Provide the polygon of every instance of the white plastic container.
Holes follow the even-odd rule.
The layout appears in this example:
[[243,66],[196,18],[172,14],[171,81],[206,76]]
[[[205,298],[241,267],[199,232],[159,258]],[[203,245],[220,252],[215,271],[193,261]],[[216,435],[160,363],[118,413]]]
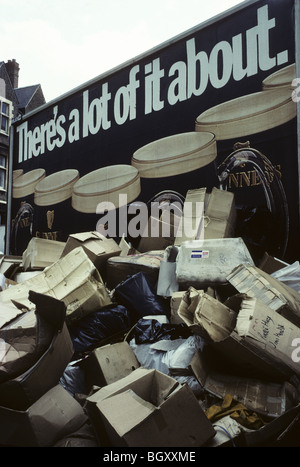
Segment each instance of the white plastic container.
[[184,242],[179,249],[176,262],[176,277],[178,284],[187,287],[191,286],[199,288],[211,285],[219,285],[228,283],[226,278],[233,269],[240,264],[245,263],[254,265],[253,260],[242,238],[239,237],[235,238],[224,238],[218,239],[196,240]]

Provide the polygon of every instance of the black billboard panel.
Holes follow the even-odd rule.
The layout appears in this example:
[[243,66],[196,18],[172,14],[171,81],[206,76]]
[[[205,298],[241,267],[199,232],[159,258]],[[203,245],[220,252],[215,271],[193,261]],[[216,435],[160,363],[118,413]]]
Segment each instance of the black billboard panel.
[[[169,41],[157,48],[83,85],[14,123],[13,170],[24,172],[14,180],[12,191],[12,222],[11,252],[18,255],[25,246],[20,240],[20,229],[30,226],[28,234],[63,240],[72,232],[95,230],[99,218],[97,207],[103,198],[118,203],[118,194],[128,195],[127,201],[149,202],[158,193],[165,190],[185,196],[188,189],[217,186],[234,192],[241,219],[242,233],[247,236],[253,225],[262,225],[262,232],[256,235],[258,244],[266,235],[270,246],[270,253],[290,260],[298,256],[298,172],[296,100],[292,98],[292,82],[295,77],[294,0],[252,1]],[[25,208],[30,214],[30,221],[22,221]]]

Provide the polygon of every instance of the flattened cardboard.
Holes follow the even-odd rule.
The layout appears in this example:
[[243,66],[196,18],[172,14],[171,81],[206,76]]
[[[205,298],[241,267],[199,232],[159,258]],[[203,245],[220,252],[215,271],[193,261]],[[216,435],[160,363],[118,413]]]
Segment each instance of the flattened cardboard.
[[38,269],[43,269],[49,266],[55,262],[59,259],[62,253],[65,246],[65,242],[50,240],[42,238],[35,237],[30,240],[26,249],[23,253],[22,260],[22,264],[24,271]]
[[225,373],[221,373],[211,370],[206,358],[201,351],[195,353],[190,365],[193,372],[200,385],[209,393],[223,400],[227,393],[228,394],[254,412],[271,417],[278,417],[287,410],[289,401],[286,393],[287,389],[285,385],[275,382],[262,381]]
[[192,447],[202,446],[214,436],[215,432],[211,424],[205,415],[191,389],[186,385],[182,385],[172,378],[157,371],[138,368],[128,376],[101,389],[88,399],[89,403],[98,414],[98,433],[105,427],[108,445],[119,446],[143,447],[148,446],[181,447],[179,446]]
[[100,307],[108,305],[112,303],[99,272],[81,247],[78,247],[62,258],[57,261],[34,277],[5,290],[0,293],[0,304],[9,304],[13,303],[18,307],[25,307],[29,310],[34,308],[34,304],[28,299],[29,290],[35,290],[42,294],[49,295],[63,301],[67,307],[67,320],[78,319]]
[[140,365],[135,355],[130,346],[127,342],[123,341],[118,343],[106,345],[93,350],[86,361],[87,378],[91,383],[91,385],[95,385],[101,387],[112,383],[126,376],[139,367]]
[[10,447],[50,447],[60,438],[76,431],[87,421],[87,417],[82,407],[59,383],[48,391],[25,411],[18,411],[3,407],[0,407],[0,445]]
[[107,238],[95,230],[90,232],[82,232],[70,235],[67,240],[65,247],[62,253],[62,257],[64,256],[74,249],[81,246],[89,258],[99,271],[102,276],[104,277],[106,273],[106,264],[107,260],[111,257],[120,255],[121,251],[122,251],[119,245],[111,238]]

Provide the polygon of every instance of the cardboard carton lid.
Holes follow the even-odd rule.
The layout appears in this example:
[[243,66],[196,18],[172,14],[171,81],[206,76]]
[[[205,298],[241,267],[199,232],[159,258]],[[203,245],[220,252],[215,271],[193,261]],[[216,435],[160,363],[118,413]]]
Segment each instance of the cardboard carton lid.
[[[120,437],[122,437],[143,421],[156,410],[156,407],[152,404],[139,397],[135,392],[129,389],[119,394],[113,395],[112,397],[103,400],[97,404],[102,414],[108,419],[111,426],[113,427]],[[122,413],[122,417],[120,417],[120,413]]]
[[84,242],[92,240],[106,240],[106,238],[100,233],[96,231],[91,231],[87,232],[81,232],[73,234],[70,234],[70,237],[74,238],[79,241],[82,242]]
[[115,382],[101,388],[94,394],[88,398],[89,401],[97,404],[99,402],[114,395],[125,391],[131,389],[140,397],[146,400],[152,399],[151,401],[155,406],[159,406],[160,403],[179,383],[171,377],[160,372],[158,370],[139,367],[127,376]]

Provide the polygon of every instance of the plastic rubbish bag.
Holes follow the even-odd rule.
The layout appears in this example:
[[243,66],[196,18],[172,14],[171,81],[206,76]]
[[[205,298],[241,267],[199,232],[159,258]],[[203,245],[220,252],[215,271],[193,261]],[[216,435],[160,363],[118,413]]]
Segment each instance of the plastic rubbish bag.
[[74,360],[84,353],[92,350],[108,339],[119,333],[127,331],[131,325],[129,314],[126,308],[121,305],[109,305],[87,315],[81,319],[69,325],[69,332],[73,343],[74,351]]
[[173,293],[179,290],[179,286],[176,279],[176,260],[178,252],[178,247],[173,245],[166,248],[164,253],[164,257],[160,264],[157,287],[157,295],[165,297],[171,297]]
[[136,344],[153,343],[163,339],[173,339],[185,338],[190,336],[190,332],[188,328],[183,324],[179,324],[161,323],[155,319],[141,319],[135,324],[134,335]]
[[74,398],[76,394],[88,394],[89,390],[86,383],[84,370],[81,364],[81,360],[75,361],[69,363],[63,373],[59,381],[59,382]]
[[[191,335],[183,337],[184,332],[179,332],[179,329],[183,330],[184,326],[178,325],[179,327],[174,334],[172,329],[167,330],[166,323],[160,323],[155,318],[151,319],[140,319],[136,326],[138,337],[140,332],[144,332],[139,344],[135,336],[130,342],[130,345],[142,367],[149,369],[155,369],[163,373],[171,376],[181,384],[185,383],[189,386],[196,396],[200,396],[203,390],[198,381],[188,368],[194,355],[198,350],[202,351],[205,345],[205,341],[198,335]],[[168,331],[164,334],[164,330]],[[169,325],[174,328],[174,325]]]
[[156,281],[151,277],[139,271],[138,273],[133,275],[120,284],[115,288],[114,295],[115,300],[120,304],[126,307],[129,312],[133,321],[136,322],[144,316],[151,315],[170,315],[170,307],[169,300],[159,297],[156,293]]
[[300,266],[299,261],[295,261],[295,262],[280,269],[271,274],[272,277],[279,280],[295,290],[299,293],[300,293]]

